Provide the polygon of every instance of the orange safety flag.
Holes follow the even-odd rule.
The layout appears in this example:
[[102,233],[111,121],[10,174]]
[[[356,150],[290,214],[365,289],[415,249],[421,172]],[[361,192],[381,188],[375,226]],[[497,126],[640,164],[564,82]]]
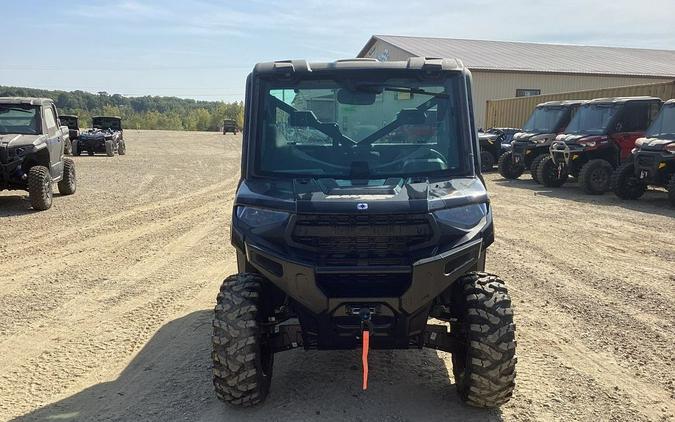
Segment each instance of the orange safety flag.
[[368,384],[368,363],[369,341],[369,331],[366,330],[362,332],[362,338],[363,342],[362,353],[363,377],[363,390],[367,390]]

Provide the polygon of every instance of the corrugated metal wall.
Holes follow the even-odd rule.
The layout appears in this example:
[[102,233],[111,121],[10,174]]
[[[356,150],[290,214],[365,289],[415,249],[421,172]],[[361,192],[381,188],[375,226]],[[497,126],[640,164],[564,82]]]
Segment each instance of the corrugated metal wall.
[[589,90],[551,94],[528,97],[511,98],[498,100],[487,100],[485,127],[521,127],[537,105],[541,102],[572,99],[588,99],[623,96],[652,96],[659,97],[665,100],[675,98],[675,81],[657,83]]

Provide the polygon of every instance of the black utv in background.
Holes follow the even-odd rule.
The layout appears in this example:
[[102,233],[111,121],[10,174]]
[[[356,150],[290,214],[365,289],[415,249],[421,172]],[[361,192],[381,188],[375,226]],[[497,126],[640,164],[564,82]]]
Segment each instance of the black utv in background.
[[514,134],[520,129],[508,128],[492,128],[485,131],[479,130],[478,135],[479,143],[481,154],[481,168],[483,172],[491,172],[495,164],[500,157],[511,148],[510,142]]
[[30,202],[34,210],[47,210],[52,206],[53,196],[53,183],[57,183],[60,195],[70,195],[76,192],[76,177],[74,163],[71,159],[64,157],[64,145],[68,135],[60,129],[58,112],[52,100],[45,98],[12,98],[2,97],[0,101],[0,190],[24,190],[28,192]]
[[227,119],[225,119],[223,123],[223,134],[228,134],[226,133],[231,132],[236,135],[238,131],[237,126],[235,120]]
[[550,147],[550,156],[544,158],[539,164],[537,172],[539,182],[549,187],[559,187],[565,183],[570,175],[578,179],[580,187],[588,194],[600,195],[609,190],[611,174],[623,161],[629,157],[637,139],[643,136],[661,107],[662,101],[655,97],[620,97],[595,99],[581,105],[565,130],[564,134],[559,135]]
[[529,169],[531,175],[534,180],[538,182],[537,169],[539,164],[549,153],[549,148],[555,137],[565,129],[571,118],[583,101],[579,100],[569,100],[565,101],[551,101],[537,105],[522,130],[514,135],[510,151],[501,156],[498,165],[500,175],[507,179],[515,179],[521,176],[524,171]]
[[670,204],[675,206],[675,100],[670,100],[664,104],[658,116],[647,131],[644,137],[637,140],[631,157],[616,169],[612,176],[611,184],[613,192],[622,199],[637,199],[643,195],[649,185],[667,188]]
[[126,145],[123,136],[123,131],[120,117],[104,116],[92,117],[92,129],[86,131],[81,133],[77,142],[73,142],[73,154],[78,156],[86,151],[90,155],[97,153],[104,153],[108,156],[112,157],[116,153],[122,155],[126,155]]
[[72,143],[78,140],[80,132],[79,124],[79,120],[78,116],[74,115],[60,115],[61,124],[67,126],[69,131],[69,141],[64,151],[65,154],[72,154]]
[[[457,60],[412,58],[407,61],[383,63],[363,58],[327,63],[311,63],[301,60],[257,64],[247,80],[241,177],[232,212],[231,241],[236,250],[239,273],[226,278],[219,291],[213,323],[213,381],[218,398],[235,406],[250,406],[263,402],[269,391],[275,353],[297,347],[322,350],[359,349],[367,365],[368,349],[416,349],[427,347],[452,352],[454,378],[460,397],[470,405],[493,408],[510,400],[514,386],[516,361],[513,312],[506,286],[499,277],[484,272],[486,250],[494,240],[492,209],[479,168],[479,149],[472,114],[470,73]],[[443,325],[428,324],[430,318],[444,321]],[[364,390],[367,386],[367,366],[364,367]]]

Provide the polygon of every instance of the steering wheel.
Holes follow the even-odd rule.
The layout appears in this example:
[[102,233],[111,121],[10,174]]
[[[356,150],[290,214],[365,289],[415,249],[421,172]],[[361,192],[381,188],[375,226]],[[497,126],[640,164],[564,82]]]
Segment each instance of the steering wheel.
[[377,167],[375,168],[382,168],[394,166],[398,164],[406,161],[411,159],[424,158],[427,154],[431,154],[436,158],[440,159],[447,168],[447,162],[445,157],[441,153],[434,149],[430,148],[431,149],[425,150],[418,149],[407,155],[393,161]]

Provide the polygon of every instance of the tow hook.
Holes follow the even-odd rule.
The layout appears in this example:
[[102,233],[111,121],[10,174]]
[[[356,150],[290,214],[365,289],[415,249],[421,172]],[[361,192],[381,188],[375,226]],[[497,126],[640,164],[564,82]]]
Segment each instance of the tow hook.
[[371,317],[374,310],[373,308],[365,307],[359,309],[358,312],[361,322],[362,354],[363,379],[362,386],[363,391],[367,390],[368,384],[368,358],[370,339],[370,335],[373,329]]

